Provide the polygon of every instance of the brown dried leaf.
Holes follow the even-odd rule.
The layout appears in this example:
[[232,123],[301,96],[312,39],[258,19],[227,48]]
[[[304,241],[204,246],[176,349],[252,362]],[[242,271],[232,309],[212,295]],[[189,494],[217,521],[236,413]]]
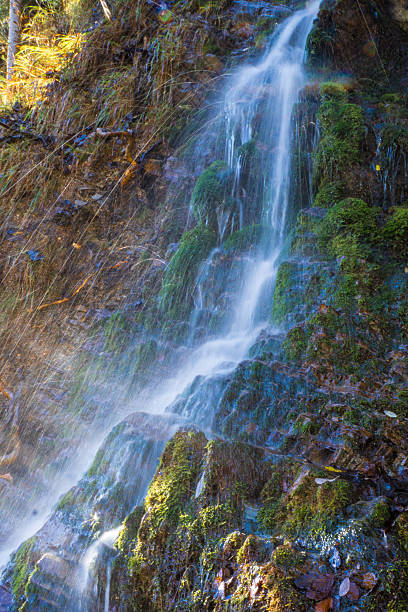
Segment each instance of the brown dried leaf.
[[354,582],[350,582],[350,586],[349,590],[347,594],[348,599],[355,601],[359,599],[360,595],[360,593],[358,587]]
[[317,603],[315,607],[314,612],[327,612],[332,609],[333,609],[333,600],[332,598],[328,598],[326,599],[321,601]]

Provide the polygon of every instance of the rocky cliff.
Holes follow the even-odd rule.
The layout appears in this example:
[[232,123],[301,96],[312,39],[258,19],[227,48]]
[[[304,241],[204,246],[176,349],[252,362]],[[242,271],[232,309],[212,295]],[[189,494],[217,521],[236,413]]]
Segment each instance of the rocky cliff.
[[[407,276],[408,212],[407,202],[408,100],[406,92],[408,40],[405,4],[394,0],[323,0],[307,45],[310,80],[296,107],[297,145],[293,162],[295,199],[292,226],[281,258],[268,314],[272,325],[255,340],[246,360],[215,380],[196,381],[169,407],[169,418],[133,414],[116,427],[105,441],[94,463],[80,482],[63,497],[42,529],[16,551],[5,576],[18,610],[79,608],[82,596],[94,610],[158,611],[171,610],[369,611],[406,612],[408,608],[408,414]],[[152,372],[171,377],[188,350],[188,324],[192,310],[197,335],[221,328],[240,280],[243,266],[262,239],[260,212],[253,208],[243,230],[216,237],[209,214],[231,176],[209,147],[200,166],[191,165],[190,134],[204,123],[199,111],[176,145],[168,133],[138,164],[118,194],[102,209],[98,241],[109,226],[108,245],[116,244],[115,223],[126,225],[128,233],[119,237],[127,257],[110,260],[90,292],[73,295],[77,326],[81,328],[83,358],[98,369],[91,379],[76,369],[77,387],[70,401],[85,432],[90,422],[109,413],[111,399],[103,402],[108,361],[111,380],[120,374],[119,399],[129,413],[136,394],[149,409]],[[212,38],[203,73],[222,74],[227,50],[233,50],[231,62],[248,46],[260,47],[286,9],[261,15],[270,8],[261,3],[256,11],[224,5],[225,29],[209,9],[189,6],[187,36],[203,31]],[[114,528],[119,535],[91,567],[80,554]],[[149,449],[158,455],[170,435],[145,496],[146,481],[140,482],[143,458]],[[106,145],[100,165],[85,161],[101,183],[106,166],[125,144],[114,139],[110,154]],[[251,186],[251,173],[263,142],[246,143],[244,185]],[[208,274],[200,282],[200,308],[194,291],[201,264],[217,245]],[[142,245],[136,245],[129,223],[134,206],[145,217],[137,227]],[[64,240],[82,242],[73,231],[80,212],[75,211],[64,226]],[[94,577],[94,590],[77,584],[78,571],[85,565]],[[91,324],[87,323],[92,303],[108,286],[112,300],[103,299]],[[199,55],[186,37],[186,69]],[[66,86],[61,82],[48,100],[52,109]],[[59,313],[46,320],[52,331],[60,324]],[[118,288],[127,296],[119,306],[113,304]],[[126,36],[120,28],[116,35],[124,54]],[[202,83],[177,85],[197,93]],[[141,38],[131,52],[144,52]],[[160,211],[150,203],[164,197]],[[70,302],[58,306],[72,314]],[[40,420],[36,406],[30,419]],[[199,223],[191,224],[191,210]],[[79,160],[75,172],[84,172]],[[202,95],[194,103],[199,110]]]

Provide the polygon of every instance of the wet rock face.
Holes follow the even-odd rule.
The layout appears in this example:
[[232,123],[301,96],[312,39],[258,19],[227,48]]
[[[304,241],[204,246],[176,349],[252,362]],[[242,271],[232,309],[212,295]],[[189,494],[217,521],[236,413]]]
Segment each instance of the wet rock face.
[[20,605],[24,602],[29,610],[44,606],[51,610],[78,610],[82,587],[86,590],[86,571],[81,562],[89,546],[105,532],[121,522],[135,504],[142,500],[159,455],[175,424],[174,417],[154,417],[141,413],[134,413],[114,428],[99,450],[91,467],[78,484],[65,494],[46,523],[34,537],[23,544],[13,557],[7,570],[15,602]]
[[374,79],[382,83],[392,81],[398,75],[404,75],[408,54],[408,40],[406,30],[406,8],[401,0],[377,0],[373,3],[366,0],[324,0],[314,29],[310,35],[308,44],[311,63],[315,65],[325,65],[333,69],[353,75],[353,77]]

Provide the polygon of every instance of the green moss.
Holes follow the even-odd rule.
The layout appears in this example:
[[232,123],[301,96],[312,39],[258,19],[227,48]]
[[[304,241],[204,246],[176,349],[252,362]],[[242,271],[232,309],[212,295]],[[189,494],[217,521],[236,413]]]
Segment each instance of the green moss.
[[205,442],[205,438],[203,434],[192,432],[179,432],[168,443],[162,455],[156,475],[148,490],[145,503],[145,507],[149,515],[149,530],[156,531],[164,521],[168,527],[178,522],[179,515],[185,501],[193,491],[198,473]]
[[137,506],[126,518],[123,523],[122,528],[115,545],[119,552],[125,556],[125,557],[131,553],[132,549],[136,543],[138,530],[144,513],[144,506]]
[[131,326],[122,313],[115,313],[104,323],[104,329],[105,343],[104,350],[108,352],[117,352],[121,351],[127,338],[127,332]]
[[251,562],[257,556],[258,550],[258,541],[256,537],[250,534],[245,540],[243,544],[239,550],[237,554],[237,561],[238,565]]
[[294,569],[298,567],[303,563],[303,559],[301,555],[289,544],[285,544],[276,548],[272,555],[272,559],[276,566],[283,570],[287,570]]
[[388,569],[384,581],[385,589],[389,596],[390,600],[386,608],[387,612],[407,612],[408,608],[408,559],[404,556],[399,556]]
[[324,537],[326,531],[334,529],[344,517],[343,510],[353,501],[353,489],[349,482],[340,479],[320,485],[316,484],[314,475],[306,475],[288,499],[284,512],[285,520],[283,527],[284,531],[294,536],[303,533],[307,533]]
[[282,323],[286,315],[292,311],[293,307],[297,304],[299,297],[299,293],[294,289],[297,269],[297,264],[289,262],[283,262],[279,267],[276,279],[273,299],[272,314],[272,320],[279,325]]
[[340,479],[333,482],[328,482],[321,485],[317,488],[316,503],[317,510],[325,520],[331,523],[335,523],[339,514],[346,506],[350,505],[353,499],[353,488],[350,482]]
[[276,529],[279,524],[280,515],[281,509],[281,501],[279,500],[276,501],[268,500],[262,507],[259,511],[257,517],[258,521],[264,530],[268,533],[272,533]]
[[161,307],[170,319],[183,319],[187,317],[192,305],[192,294],[194,287],[194,282],[196,278],[200,264],[207,258],[216,243],[216,236],[211,230],[202,225],[199,225],[187,232],[182,236],[178,250],[173,256],[169,264],[164,277],[160,294],[161,300]]
[[408,206],[395,208],[391,217],[387,221],[383,231],[386,243],[386,245],[392,249],[397,256],[405,258],[408,253]]
[[344,191],[344,187],[340,181],[334,181],[324,180],[320,185],[314,201],[314,206],[324,208],[328,208],[334,206],[338,202],[343,199]]
[[317,434],[320,428],[319,420],[314,420],[308,417],[303,416],[299,416],[294,423],[294,427],[295,431],[302,435],[307,434]]
[[318,113],[318,118],[321,128],[321,139],[314,158],[315,163],[314,170],[314,183],[318,186],[324,181],[338,180],[347,176],[350,166],[359,162],[364,133],[364,123],[362,110],[358,105],[349,103],[347,99],[346,91],[342,85],[337,83],[324,83],[322,87],[323,101]]
[[376,503],[371,512],[369,518],[371,523],[376,527],[383,527],[389,520],[391,516],[389,505],[385,500],[381,500]]
[[[318,228],[318,238],[320,247],[327,250],[331,255],[338,257],[344,255],[347,250],[352,246],[354,254],[357,255],[356,250],[361,244],[365,245],[375,242],[378,237],[378,230],[376,219],[378,213],[377,209],[371,207],[361,200],[353,198],[347,198],[342,200],[330,208]],[[367,247],[363,246],[363,254],[367,255]],[[347,237],[347,243],[341,240]]]
[[158,349],[156,340],[151,339],[138,345],[136,352],[135,372],[140,373],[145,371],[151,368],[157,358]]
[[34,536],[23,543],[17,551],[13,559],[13,573],[11,583],[11,588],[14,601],[19,602],[24,594],[25,587],[32,569],[29,564],[30,562],[30,558],[34,545],[36,541],[36,537]]
[[303,327],[299,326],[291,329],[288,333],[283,343],[283,348],[285,357],[289,361],[300,361],[307,347],[308,339],[308,335]]
[[225,206],[229,191],[228,187],[231,185],[232,175],[231,171],[226,163],[222,161],[215,161],[203,172],[197,180],[191,198],[191,205],[194,215],[198,222],[208,224],[211,228],[216,228],[216,210],[221,206]]
[[320,84],[320,88],[321,94],[324,99],[333,99],[337,100],[341,102],[347,102],[347,91],[343,83],[334,81],[327,81]]
[[308,63],[312,66],[317,67],[321,67],[325,62],[331,53],[331,46],[332,40],[331,36],[326,29],[315,26],[309,34],[306,45],[307,57]]
[[66,511],[68,510],[74,505],[75,501],[75,488],[71,489],[65,494],[63,496],[59,502],[56,508],[57,511]]
[[408,512],[406,511],[399,515],[396,521],[395,528],[398,539],[400,546],[404,549],[407,554],[408,552]]
[[265,227],[259,224],[244,226],[241,230],[235,232],[228,237],[224,244],[224,248],[227,253],[238,253],[257,247],[260,243],[264,234]]
[[395,151],[398,150],[402,152],[408,152],[408,129],[404,126],[399,123],[389,123],[384,126],[381,133],[381,149],[389,152],[393,150]]

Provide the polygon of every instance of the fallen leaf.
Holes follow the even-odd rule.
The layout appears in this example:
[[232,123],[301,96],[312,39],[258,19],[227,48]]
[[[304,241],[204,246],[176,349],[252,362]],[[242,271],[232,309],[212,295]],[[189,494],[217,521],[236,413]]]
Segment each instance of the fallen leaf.
[[351,585],[349,577],[345,577],[347,578],[344,578],[340,585],[339,590],[339,596],[342,597],[343,597],[348,594],[348,593],[350,589],[350,585]]
[[73,242],[72,245],[72,247],[78,250],[82,248],[80,244]]
[[391,411],[386,411],[388,410],[384,411],[384,414],[389,417],[392,418],[397,418],[397,414]]
[[7,474],[0,475],[0,479],[6,480],[7,482],[11,483],[13,482],[13,478],[11,474],[9,473],[5,473]]
[[381,169],[380,165],[378,164],[376,164],[376,170],[378,173]]
[[0,393],[6,397],[6,398],[10,400],[11,399],[11,395],[10,394],[6,389],[4,384],[0,379]]
[[326,599],[321,601],[317,603],[314,609],[314,612],[327,612],[332,609],[333,609],[333,600],[332,598],[328,598]]
[[369,572],[365,574],[364,575],[361,582],[363,587],[367,589],[372,589],[377,583],[377,578],[375,574],[371,572]]

